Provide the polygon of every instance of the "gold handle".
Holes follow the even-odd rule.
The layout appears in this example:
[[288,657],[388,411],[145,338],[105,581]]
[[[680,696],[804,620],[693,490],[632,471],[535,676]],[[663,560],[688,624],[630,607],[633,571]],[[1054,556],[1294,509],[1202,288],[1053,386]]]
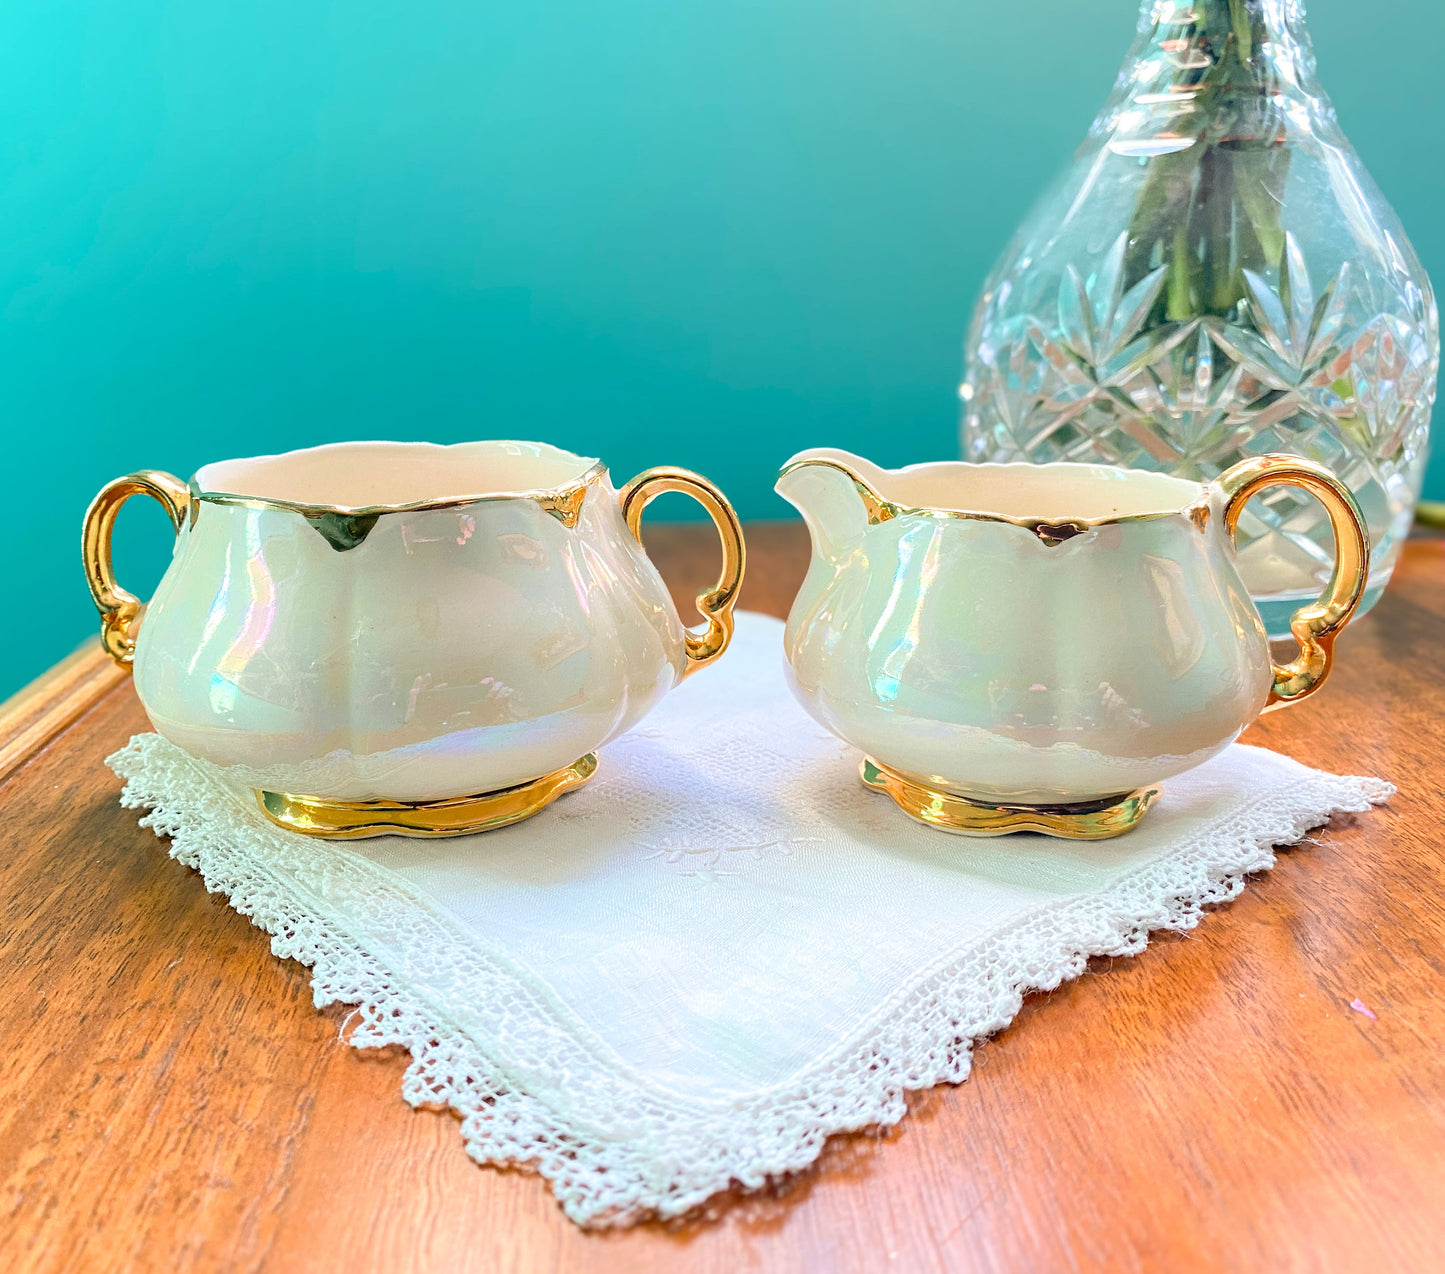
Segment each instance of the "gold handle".
[[707,622],[707,630],[701,636],[685,633],[687,664],[684,677],[718,658],[729,644],[733,630],[733,609],[745,570],[745,543],[739,519],[723,493],[708,480],[686,469],[664,466],[643,471],[631,480],[619,493],[623,518],[634,537],[641,543],[640,524],[645,506],[664,492],[681,492],[695,498],[712,518],[722,543],[723,565],[717,585],[697,597],[697,608]]
[[94,602],[101,615],[101,643],[118,665],[129,667],[134,659],[135,631],[145,606],[136,597],[119,586],[115,578],[111,558],[111,541],[114,521],[122,505],[133,495],[148,494],[164,507],[176,531],[180,530],[191,508],[191,494],[185,482],[162,471],[140,471],[112,481],[97,494],[84,517],[82,548],[84,568]]
[[1269,455],[1242,460],[1216,479],[1226,498],[1223,513],[1225,525],[1233,541],[1241,513],[1251,497],[1274,485],[1295,486],[1315,496],[1327,508],[1336,544],[1336,561],[1329,581],[1318,600],[1295,611],[1290,628],[1300,647],[1299,658],[1285,665],[1272,664],[1273,682],[1265,710],[1300,701],[1323,685],[1332,665],[1334,639],[1355,612],[1366,586],[1369,566],[1369,544],[1364,518],[1348,488],[1325,467],[1295,456]]

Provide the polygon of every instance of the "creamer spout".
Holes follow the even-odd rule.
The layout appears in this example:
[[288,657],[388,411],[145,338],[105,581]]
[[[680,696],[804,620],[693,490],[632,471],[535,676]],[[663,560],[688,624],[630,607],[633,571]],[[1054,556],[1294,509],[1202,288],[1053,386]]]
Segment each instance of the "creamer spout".
[[800,511],[809,529],[815,554],[834,561],[855,547],[862,539],[870,525],[893,515],[890,507],[877,492],[876,485],[883,472],[863,458],[836,449],[818,448],[798,453],[783,466],[774,489]]

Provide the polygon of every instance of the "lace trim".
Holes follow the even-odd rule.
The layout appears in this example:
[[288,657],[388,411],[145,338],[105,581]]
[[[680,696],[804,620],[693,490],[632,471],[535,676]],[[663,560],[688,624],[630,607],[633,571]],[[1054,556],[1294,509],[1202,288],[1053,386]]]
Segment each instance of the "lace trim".
[[[547,1178],[568,1217],[585,1226],[608,1226],[682,1214],[734,1183],[748,1189],[811,1164],[832,1134],[900,1121],[907,1092],[968,1077],[973,1042],[1008,1026],[1029,992],[1052,989],[1081,973],[1092,956],[1138,954],[1153,931],[1192,929],[1207,907],[1238,896],[1248,874],[1273,866],[1275,845],[1292,844],[1336,813],[1361,812],[1388,799],[1396,789],[1379,779],[1318,774],[1282,783],[1101,892],[1043,905],[965,950],[946,954],[829,1055],[774,1087],[739,1100],[702,1101],[668,1092],[628,1067],[521,971],[483,949],[393,875],[332,843],[324,856],[300,851],[191,758],[155,735],[142,735],[107,761],[127,781],[121,804],[152,811],[140,822],[171,841],[170,856],[200,872],[208,891],[225,893],[232,907],[272,936],[272,952],[311,967],[315,1003],[358,1005],[348,1042],[359,1048],[400,1045],[412,1055],[401,1088],[412,1106],[446,1105],[460,1113],[466,1150],[476,1161],[524,1166]],[[475,1015],[461,1022],[425,990],[466,979]],[[370,951],[348,931],[346,912],[365,916]]]

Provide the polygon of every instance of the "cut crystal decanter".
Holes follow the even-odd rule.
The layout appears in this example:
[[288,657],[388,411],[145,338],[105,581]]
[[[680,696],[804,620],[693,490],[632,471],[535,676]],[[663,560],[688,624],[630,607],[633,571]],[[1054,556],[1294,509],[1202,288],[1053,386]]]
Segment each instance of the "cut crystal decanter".
[[[1396,218],[1340,130],[1331,103],[1318,82],[1301,0],[1144,0],[1136,39],[1109,99],[1072,166],[1035,206],[984,287],[967,344],[963,427],[964,455],[973,460],[1090,460],[1208,480],[1244,456],[1291,451],[1330,466],[1353,490],[1368,519],[1373,549],[1368,609],[1387,582],[1420,493],[1439,355],[1437,311],[1429,281]],[[1240,524],[1240,568],[1272,634],[1286,634],[1291,610],[1318,592],[1334,561],[1329,523],[1322,508],[1298,489],[1276,488],[1251,503]]]

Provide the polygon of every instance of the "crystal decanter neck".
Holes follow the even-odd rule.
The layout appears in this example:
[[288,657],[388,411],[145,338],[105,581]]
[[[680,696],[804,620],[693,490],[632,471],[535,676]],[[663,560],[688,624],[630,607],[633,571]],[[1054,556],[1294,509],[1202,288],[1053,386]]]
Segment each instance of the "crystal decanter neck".
[[1135,41],[1122,67],[1109,100],[1090,133],[1117,153],[1147,157],[1185,149],[1199,142],[1249,147],[1282,145],[1298,130],[1332,134],[1336,129],[1332,107],[1316,79],[1314,51],[1306,27],[1303,0],[1143,0]]

